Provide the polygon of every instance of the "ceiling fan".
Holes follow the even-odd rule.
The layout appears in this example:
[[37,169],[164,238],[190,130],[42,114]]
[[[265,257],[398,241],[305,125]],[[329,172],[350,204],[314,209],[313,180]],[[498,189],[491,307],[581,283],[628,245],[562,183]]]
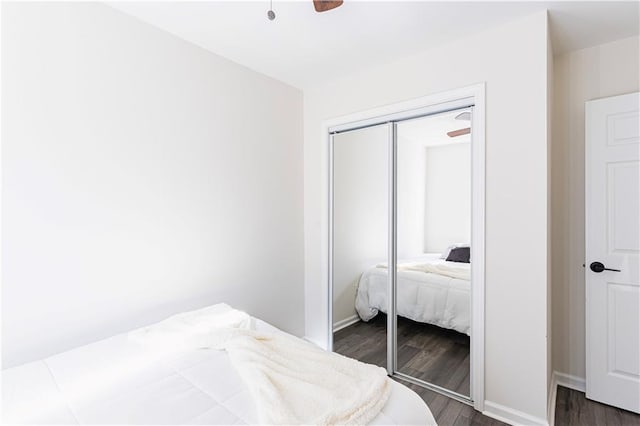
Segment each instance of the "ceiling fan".
[[[447,132],[448,137],[456,137],[468,134],[470,134],[471,130],[470,126],[465,128],[460,129]],[[471,119],[471,114],[468,110],[459,114],[454,118],[457,120],[461,120],[470,121]]]
[[316,12],[324,12],[338,7],[343,4],[343,0],[313,0],[314,7]]
[[[323,12],[331,10],[340,6],[343,4],[343,0],[313,0],[314,7],[316,12]],[[267,16],[269,20],[273,21],[276,16],[273,10],[272,4],[273,0],[270,0],[270,8],[267,13]]]

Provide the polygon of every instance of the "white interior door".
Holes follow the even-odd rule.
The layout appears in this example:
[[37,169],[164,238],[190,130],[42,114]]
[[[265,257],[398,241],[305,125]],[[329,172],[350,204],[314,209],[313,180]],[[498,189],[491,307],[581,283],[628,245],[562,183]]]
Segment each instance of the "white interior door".
[[640,412],[640,121],[640,94],[636,93],[586,102],[586,261],[586,394],[587,398],[635,412]]

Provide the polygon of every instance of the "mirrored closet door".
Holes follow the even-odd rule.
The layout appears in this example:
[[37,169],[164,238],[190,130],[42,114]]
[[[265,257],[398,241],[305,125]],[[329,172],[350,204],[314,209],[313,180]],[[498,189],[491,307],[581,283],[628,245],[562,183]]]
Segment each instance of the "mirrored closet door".
[[400,122],[397,126],[397,165],[396,169],[397,219],[396,307],[397,347],[397,372],[466,397],[470,397],[470,280],[471,192],[470,109],[462,109]]
[[387,292],[388,284],[385,269],[388,261],[389,187],[389,130],[387,124],[349,131],[334,135],[332,142],[333,161],[332,180],[332,215],[331,258],[333,347],[334,351],[361,361],[387,368],[387,323],[385,314],[388,304]]
[[472,159],[471,104],[410,117],[337,130],[331,133],[330,232],[330,264],[333,340],[333,350],[341,354],[386,368],[391,376],[446,394],[461,401],[471,402],[471,299]]

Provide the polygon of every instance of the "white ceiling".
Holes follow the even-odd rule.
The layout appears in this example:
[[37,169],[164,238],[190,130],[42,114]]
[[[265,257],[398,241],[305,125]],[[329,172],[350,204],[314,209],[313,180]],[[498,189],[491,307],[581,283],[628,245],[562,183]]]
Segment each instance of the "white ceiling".
[[472,137],[468,134],[455,137],[448,137],[447,132],[469,127],[471,124],[470,120],[455,119],[464,111],[469,111],[465,109],[433,115],[416,119],[399,122],[397,131],[399,140],[407,139],[414,143],[427,147],[456,144],[461,143],[469,143]]
[[300,88],[311,86],[317,82],[403,57],[543,9],[549,9],[554,50],[555,54],[639,34],[639,3],[635,1],[623,2],[600,1],[528,2],[387,2],[346,0],[342,7],[323,13],[315,13],[311,0],[293,1],[273,0],[273,8],[277,16],[275,21],[267,20],[268,1],[179,1],[107,2],[113,7],[224,57],[262,73]]

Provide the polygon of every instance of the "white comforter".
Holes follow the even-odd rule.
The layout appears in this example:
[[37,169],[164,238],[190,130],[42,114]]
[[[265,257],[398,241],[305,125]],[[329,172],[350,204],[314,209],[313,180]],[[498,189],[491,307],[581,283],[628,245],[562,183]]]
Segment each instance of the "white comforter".
[[[408,262],[399,265],[397,275],[397,314],[415,321],[427,323],[454,330],[470,335],[470,265],[442,260],[430,260],[418,262]],[[386,265],[379,265],[364,272],[360,278],[356,298],[356,309],[359,315],[364,321],[368,321],[381,311],[386,313],[388,304],[387,291],[388,275]]]
[[[145,345],[122,334],[38,361],[2,371],[2,419],[4,423],[43,424],[257,424],[259,419],[255,398],[234,367],[228,353],[224,351],[193,348],[194,342],[199,346],[211,344],[199,332],[184,337],[184,326],[189,324],[191,317],[185,316],[182,324],[163,324],[160,334],[157,329],[144,331],[145,338],[158,339],[158,345]],[[371,424],[436,424],[426,405],[415,392],[391,380],[391,393],[387,402]],[[255,331],[269,333],[284,333],[259,320],[255,320]],[[180,350],[159,350],[167,334]],[[228,318],[232,322],[242,327],[246,324],[242,318]]]

